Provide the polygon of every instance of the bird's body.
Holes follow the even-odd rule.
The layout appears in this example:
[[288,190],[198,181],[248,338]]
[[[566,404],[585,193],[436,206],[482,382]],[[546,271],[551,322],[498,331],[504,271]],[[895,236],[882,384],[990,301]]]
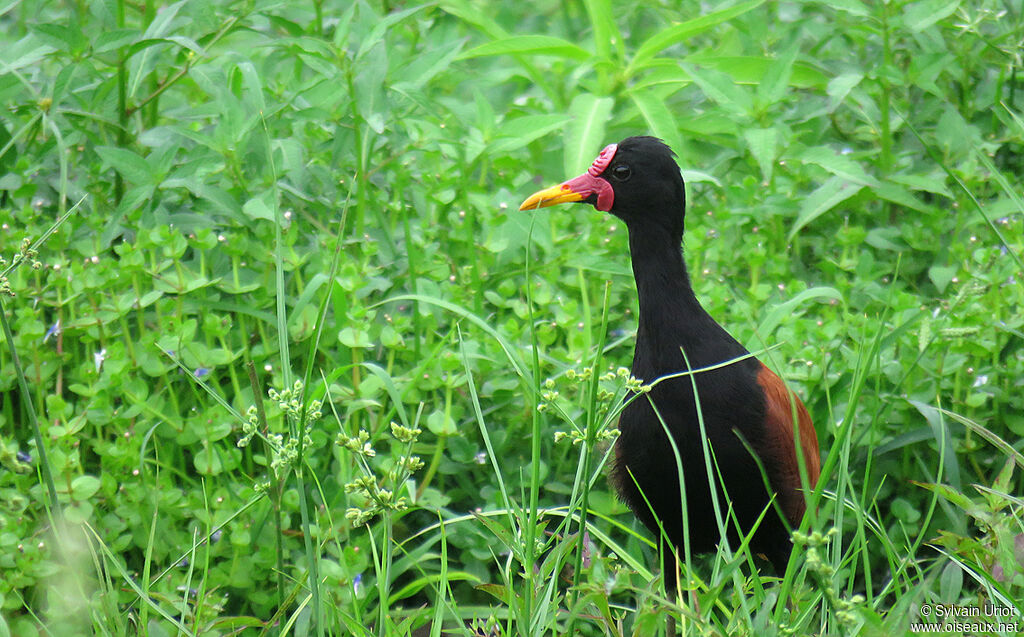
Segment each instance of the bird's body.
[[[715,551],[721,541],[701,434],[702,427],[712,453],[710,472],[722,478],[714,483],[732,547],[738,546],[737,524],[746,534],[764,513],[751,544],[754,552],[766,555],[780,573],[791,551],[787,525],[797,527],[806,508],[796,451],[800,447],[808,485],[815,486],[820,465],[816,435],[805,407],[777,376],[755,358],[702,308],[692,289],[681,250],[685,200],[682,177],[668,147],[654,138],[638,137],[607,147],[585,175],[533,195],[521,209],[580,200],[622,218],[628,228],[630,251],[639,300],[639,320],[631,374],[652,387],[647,394],[635,398],[622,411],[611,479],[620,496],[654,536],[670,538],[664,558],[666,588],[675,589],[674,559],[684,546],[683,513],[675,452],[666,430],[678,451],[685,486],[687,530],[690,551],[695,554]],[[768,509],[773,492],[782,515]]]

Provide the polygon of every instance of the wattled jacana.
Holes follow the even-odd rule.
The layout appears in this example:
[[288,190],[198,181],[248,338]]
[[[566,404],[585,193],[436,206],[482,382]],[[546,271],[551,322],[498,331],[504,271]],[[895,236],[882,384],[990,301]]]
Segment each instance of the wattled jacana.
[[[631,137],[603,149],[585,174],[532,195],[520,206],[523,211],[569,202],[588,203],[623,220],[628,230],[630,255],[639,299],[639,321],[632,370],[633,376],[649,384],[664,376],[695,370],[654,384],[649,393],[630,402],[621,413],[611,480],[622,499],[654,535],[660,538],[659,520],[671,544],[662,550],[665,587],[671,592],[676,588],[675,552],[683,549],[683,516],[675,453],[664,431],[670,432],[681,460],[691,552],[714,552],[721,539],[715,515],[701,437],[699,409],[711,454],[711,474],[722,476],[715,484],[732,547],[737,545],[736,521],[746,535],[769,505],[772,491],[786,523],[773,507],[767,511],[751,541],[753,552],[764,554],[782,575],[791,550],[787,525],[797,527],[806,508],[796,451],[801,448],[808,483],[812,488],[819,478],[820,460],[816,434],[806,408],[777,375],[756,359],[703,309],[693,292],[681,250],[685,204],[684,183],[670,148],[654,137]],[[744,441],[756,454],[772,489],[766,489],[761,471]]]

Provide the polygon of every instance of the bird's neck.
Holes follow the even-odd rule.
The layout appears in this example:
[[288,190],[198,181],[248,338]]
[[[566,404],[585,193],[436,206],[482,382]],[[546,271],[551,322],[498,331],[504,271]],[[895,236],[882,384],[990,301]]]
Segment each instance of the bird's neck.
[[670,313],[677,320],[682,320],[689,316],[706,314],[694,294],[681,249],[681,237],[657,227],[649,227],[634,225],[629,228],[629,241],[633,272],[638,291],[641,322],[647,319],[659,319],[661,314]]
[[637,355],[634,359],[634,372],[648,375],[652,372],[667,373],[666,367],[679,368],[681,361],[680,347],[686,351],[691,363],[704,362],[692,358],[704,351],[709,337],[731,339],[703,308],[694,294],[681,249],[681,236],[649,223],[639,222],[629,226],[629,239],[632,264],[639,300],[639,316],[637,338]]

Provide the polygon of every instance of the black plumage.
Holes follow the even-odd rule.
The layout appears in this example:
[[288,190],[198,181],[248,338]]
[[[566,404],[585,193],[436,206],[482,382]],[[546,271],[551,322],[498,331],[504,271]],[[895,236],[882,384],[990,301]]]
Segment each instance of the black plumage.
[[[775,492],[783,517],[771,509],[764,517],[751,543],[755,552],[765,554],[779,572],[783,571],[791,549],[787,525],[797,526],[806,508],[798,468],[792,415],[796,413],[808,482],[814,487],[820,467],[816,436],[805,407],[777,376],[755,358],[702,308],[693,291],[681,250],[685,202],[684,182],[670,148],[653,137],[632,137],[607,147],[584,175],[534,194],[520,208],[525,210],[566,202],[586,202],[623,220],[628,230],[630,252],[639,301],[639,320],[631,374],[649,384],[662,377],[690,370],[712,369],[661,381],[625,408],[620,418],[611,481],[623,500],[650,531],[661,538],[658,520],[670,541],[663,552],[666,589],[675,589],[675,554],[683,545],[683,520],[676,457],[665,431],[669,431],[680,455],[685,487],[690,549],[694,554],[715,551],[720,541],[703,448],[698,405],[713,458],[712,472],[722,477],[716,484],[722,516],[734,515],[744,533],[751,529]],[[740,543],[734,520],[725,519],[732,547]],[[743,441],[755,451],[772,488],[766,488],[758,464]]]

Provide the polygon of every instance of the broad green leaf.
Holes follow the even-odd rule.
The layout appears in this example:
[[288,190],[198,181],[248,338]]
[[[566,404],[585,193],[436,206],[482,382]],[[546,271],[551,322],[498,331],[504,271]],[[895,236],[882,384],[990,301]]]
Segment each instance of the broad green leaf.
[[721,187],[721,182],[713,176],[703,171],[682,169],[681,172],[685,182],[689,184],[700,182],[705,182],[714,184],[716,186]]
[[72,29],[65,25],[49,22],[32,24],[31,29],[39,38],[67,54],[80,47],[76,46],[85,42],[81,40],[81,32]]
[[851,157],[837,153],[828,147],[819,146],[809,148],[796,156],[801,162],[816,164],[834,175],[855,183],[873,187],[878,185],[879,181],[870,175]]
[[171,25],[178,12],[187,0],[180,0],[179,2],[164,6],[161,6],[148,26],[143,36],[145,39],[156,38],[162,38],[169,32]]
[[17,157],[17,148],[13,141],[12,136],[2,120],[0,120],[0,175],[3,175],[8,169],[14,165]]
[[239,216],[242,211],[237,201],[231,194],[219,187],[202,183],[193,178],[187,178],[180,181],[181,185],[185,187],[199,199],[215,208],[234,216]]
[[481,45],[459,55],[457,59],[467,59],[486,56],[523,54],[548,55],[585,62],[593,57],[592,53],[569,41],[558,37],[542,35],[522,35],[504,38]]
[[1016,128],[1018,137],[1024,137],[1024,120],[1009,106],[1004,102],[999,102],[1005,112],[1010,117]]
[[873,188],[873,192],[879,197],[886,200],[897,204],[906,208],[920,212],[927,212],[930,208],[922,202],[905,186],[889,181],[884,181]]
[[679,155],[683,152],[683,143],[676,124],[675,118],[662,99],[651,90],[631,91],[630,96],[640,111],[653,134],[661,139],[666,143]]
[[139,52],[157,45],[166,45],[171,44],[180,46],[197,54],[204,54],[204,49],[192,39],[182,36],[169,36],[162,38],[146,38],[133,42],[127,49],[125,54],[127,58],[131,58]]
[[757,333],[760,338],[768,338],[782,322],[785,317],[794,315],[799,307],[810,301],[824,302],[833,300],[843,302],[842,294],[837,290],[831,287],[814,287],[803,291],[792,298],[772,308],[761,322],[757,329]]
[[71,482],[71,496],[74,501],[83,501],[93,496],[99,489],[101,484],[99,479],[90,475],[84,475],[74,478]]
[[[759,86],[771,67],[778,63],[778,59],[759,56],[721,56],[710,50],[697,52],[684,58],[685,62],[704,68],[713,69],[727,74],[738,84]],[[793,62],[788,84],[795,87],[821,89],[827,85],[829,78],[816,66],[803,62]],[[687,75],[686,84],[690,81]]]
[[382,39],[388,30],[394,25],[409,16],[423,9],[429,5],[422,4],[417,6],[408,8],[390,13],[378,21],[370,33],[361,41],[359,50],[355,57],[358,60]]
[[210,476],[221,474],[224,469],[223,463],[218,449],[212,448],[210,442],[204,440],[202,449],[196,452],[193,458],[193,463],[196,470],[199,474]]
[[771,63],[758,86],[757,94],[762,107],[774,104],[782,98],[789,86],[795,60],[800,48],[799,39],[795,39],[786,50],[785,50]]
[[880,250],[886,250],[896,252],[901,252],[905,251],[909,248],[902,239],[899,228],[889,226],[887,227],[876,227],[869,230],[865,239],[865,243]]
[[102,53],[120,48],[133,42],[141,35],[138,29],[121,28],[123,29],[114,29],[101,33],[93,40],[92,49],[93,53]]
[[585,0],[586,9],[592,26],[595,49],[598,57],[605,58],[612,58],[612,49],[621,54],[623,39],[616,24],[611,0]]
[[263,83],[254,65],[250,62],[246,60],[241,60],[235,64],[235,69],[241,73],[243,79],[243,83],[246,90],[244,98],[246,105],[260,113],[266,113],[266,105],[263,96]]
[[902,19],[905,26],[913,32],[920,32],[952,14],[960,6],[960,0],[923,0],[904,7]]
[[346,327],[339,331],[339,340],[345,347],[352,348],[365,348],[372,347],[373,343],[370,341],[368,333],[364,330],[350,327]]
[[829,112],[834,111],[845,99],[849,92],[863,80],[864,76],[862,73],[854,72],[849,72],[838,75],[828,82],[827,88],[827,92],[830,98]]
[[105,164],[120,172],[127,180],[137,185],[146,185],[154,183],[154,174],[146,159],[134,152],[124,148],[104,146],[98,146],[96,151]]
[[458,434],[459,430],[453,419],[442,410],[436,410],[426,417],[426,423],[429,430],[437,436],[450,437]]
[[800,230],[823,214],[842,202],[860,192],[863,187],[852,183],[837,176],[833,176],[807,197],[803,203],[797,219],[788,235],[787,240],[792,240]]
[[15,43],[4,42],[4,56],[8,61],[4,61],[0,68],[4,74],[8,74],[12,71],[33,65],[41,59],[55,51],[54,47],[44,44],[39,44],[40,40],[33,34],[25,37]]
[[646,63],[663,50],[679,43],[714,26],[743,14],[763,4],[765,0],[751,0],[731,7],[707,14],[684,22],[662,30],[648,39],[638,48],[626,72],[626,76],[632,76],[636,70]]
[[248,200],[242,207],[242,211],[251,219],[264,219],[273,222],[275,221],[275,215],[273,209],[264,201],[262,197],[257,196]]
[[155,187],[149,183],[128,189],[112,215],[107,219],[99,239],[101,245],[108,248],[115,239],[123,233],[125,228],[121,222],[131,211],[144,206],[151,200]]
[[438,74],[448,69],[459,54],[466,41],[463,37],[451,42],[443,44],[433,49],[411,58],[406,66],[398,70],[394,75],[393,88],[402,90],[407,89],[420,89]]
[[472,5],[465,0],[441,0],[438,4],[442,10],[455,16],[478,29],[485,35],[494,40],[506,37],[508,33],[490,14],[479,10],[477,5]]
[[564,167],[567,178],[576,175],[588,167],[604,145],[617,141],[605,139],[606,126],[614,104],[613,97],[598,97],[588,93],[581,93],[573,99],[568,111],[572,118],[565,129],[565,146]]
[[945,178],[934,174],[925,175],[915,174],[899,174],[888,177],[890,181],[907,186],[913,190],[928,192],[944,196],[948,198],[952,198],[952,194],[945,184]]
[[743,131],[744,138],[751,153],[759,165],[765,182],[771,182],[777,149],[778,131],[774,128],[750,128]]
[[1000,186],[1006,195],[1014,204],[1016,208],[1015,212],[1019,214],[1024,214],[1024,202],[1014,187],[1012,186],[1003,173],[989,158],[986,154],[976,147],[974,153],[977,160],[988,172]]
[[858,0],[829,0],[828,6],[834,10],[840,10],[859,17],[866,17],[870,18],[875,15],[874,10]]
[[[943,465],[942,479],[953,486],[939,485],[930,485],[937,487],[939,493],[953,502],[957,503],[956,497],[950,497],[950,494],[961,489],[962,485],[960,473],[960,467],[949,431],[950,423],[946,420],[947,412],[932,405],[914,400],[908,400],[926,419],[932,432],[935,443],[942,451]],[[957,493],[965,502],[970,503],[964,495]],[[928,488],[923,483],[919,485]],[[937,453],[935,460],[940,456]],[[965,509],[971,508],[968,504]]]
[[928,268],[929,278],[940,293],[943,293],[959,269],[955,266],[946,266],[934,265]]
[[547,114],[543,115],[529,115],[507,120],[498,126],[496,133],[497,138],[489,146],[490,152],[495,154],[508,152],[523,147],[531,142],[560,128],[570,119],[568,115],[558,114]]
[[752,109],[752,101],[749,94],[735,83],[732,78],[722,72],[683,63],[682,66],[698,85],[706,96],[733,113],[739,115],[748,115]]

